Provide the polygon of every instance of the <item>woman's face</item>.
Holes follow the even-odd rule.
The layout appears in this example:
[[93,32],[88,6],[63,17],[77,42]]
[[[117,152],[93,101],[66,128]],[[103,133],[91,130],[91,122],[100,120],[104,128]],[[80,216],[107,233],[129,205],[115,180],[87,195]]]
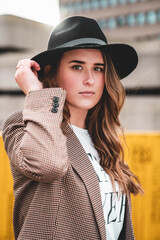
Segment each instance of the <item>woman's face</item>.
[[59,68],[57,74],[57,78],[59,86],[63,88],[67,92],[66,99],[70,112],[79,110],[83,110],[87,112],[96,105],[99,101],[102,95],[104,87],[104,61],[102,55],[100,51],[95,49],[75,49],[77,50],[72,50],[65,52],[61,59]]

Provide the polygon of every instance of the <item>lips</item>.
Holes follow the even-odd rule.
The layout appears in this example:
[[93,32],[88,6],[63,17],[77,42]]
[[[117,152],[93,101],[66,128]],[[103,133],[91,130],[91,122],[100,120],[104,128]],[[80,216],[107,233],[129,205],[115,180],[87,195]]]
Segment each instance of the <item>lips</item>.
[[84,92],[79,92],[80,95],[88,97],[92,96],[96,93],[92,91],[82,91]]

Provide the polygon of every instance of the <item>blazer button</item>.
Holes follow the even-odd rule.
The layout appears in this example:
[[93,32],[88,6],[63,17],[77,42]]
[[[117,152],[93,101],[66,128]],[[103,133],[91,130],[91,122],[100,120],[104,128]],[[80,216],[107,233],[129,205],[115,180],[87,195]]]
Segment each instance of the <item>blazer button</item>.
[[57,108],[53,108],[52,107],[51,112],[56,113],[58,112],[58,109]]
[[58,102],[54,102],[53,105],[53,107],[57,108],[59,106]]
[[54,96],[53,99],[54,102],[58,102],[59,101],[59,97]]

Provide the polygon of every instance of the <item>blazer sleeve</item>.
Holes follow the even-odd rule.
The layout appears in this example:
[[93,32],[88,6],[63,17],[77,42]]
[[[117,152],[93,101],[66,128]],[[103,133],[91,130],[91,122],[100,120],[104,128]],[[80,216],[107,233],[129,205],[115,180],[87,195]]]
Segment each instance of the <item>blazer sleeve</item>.
[[50,88],[31,92],[25,99],[24,111],[12,114],[6,121],[2,132],[5,148],[11,163],[16,169],[30,179],[41,182],[52,182],[59,179],[64,176],[68,169],[69,163],[68,155],[67,151],[66,136],[62,133],[61,126],[63,115],[63,108],[66,94],[65,90],[58,88]]

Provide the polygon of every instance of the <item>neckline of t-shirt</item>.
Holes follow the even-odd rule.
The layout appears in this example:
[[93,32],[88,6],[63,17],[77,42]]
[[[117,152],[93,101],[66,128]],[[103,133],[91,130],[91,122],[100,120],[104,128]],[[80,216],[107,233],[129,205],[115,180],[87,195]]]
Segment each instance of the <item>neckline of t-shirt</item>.
[[81,128],[76,126],[72,124],[70,124],[71,128],[76,131],[87,134],[89,133],[88,130],[88,129]]

